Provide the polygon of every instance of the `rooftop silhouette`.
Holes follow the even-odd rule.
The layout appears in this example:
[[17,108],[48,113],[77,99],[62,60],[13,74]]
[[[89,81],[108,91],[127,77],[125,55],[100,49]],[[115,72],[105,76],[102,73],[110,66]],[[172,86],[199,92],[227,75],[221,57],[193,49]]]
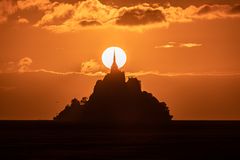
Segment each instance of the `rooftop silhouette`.
[[125,77],[125,73],[119,70],[116,61],[115,52],[113,58],[113,63],[111,67],[111,71],[102,80],[98,80],[95,85],[92,93],[89,98],[83,97],[81,101],[80,101],[75,98],[72,100],[71,104],[66,106],[64,110],[59,113],[54,119],[60,121],[69,121],[78,122],[85,125],[104,126],[130,126],[134,125],[141,126],[151,126],[166,125],[170,124],[172,117],[169,113],[168,107],[165,102],[159,102],[152,94],[141,90],[141,82],[136,78],[129,78],[126,82]]

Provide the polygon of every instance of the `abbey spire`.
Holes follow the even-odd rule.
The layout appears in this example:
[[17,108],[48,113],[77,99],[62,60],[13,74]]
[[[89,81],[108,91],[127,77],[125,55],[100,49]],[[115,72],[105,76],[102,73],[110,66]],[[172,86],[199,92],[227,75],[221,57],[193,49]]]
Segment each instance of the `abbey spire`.
[[116,72],[120,71],[119,70],[116,62],[115,50],[114,48],[113,58],[113,62],[111,68],[111,73]]

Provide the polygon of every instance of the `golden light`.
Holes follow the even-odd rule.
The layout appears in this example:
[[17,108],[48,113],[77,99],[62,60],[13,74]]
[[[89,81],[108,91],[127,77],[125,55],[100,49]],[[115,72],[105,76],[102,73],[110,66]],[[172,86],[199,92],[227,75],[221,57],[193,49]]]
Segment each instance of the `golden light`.
[[119,68],[123,67],[126,62],[126,54],[123,49],[122,49],[118,47],[110,47],[105,50],[104,51],[102,55],[102,61],[105,66],[110,69],[113,63],[113,58],[115,52],[116,65],[117,63],[118,68]]

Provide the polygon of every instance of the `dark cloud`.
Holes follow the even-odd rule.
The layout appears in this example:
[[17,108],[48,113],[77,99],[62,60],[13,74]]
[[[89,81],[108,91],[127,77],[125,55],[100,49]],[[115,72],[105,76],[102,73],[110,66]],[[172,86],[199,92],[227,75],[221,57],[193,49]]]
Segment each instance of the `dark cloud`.
[[93,20],[87,20],[89,21],[84,20],[78,23],[82,26],[96,26],[101,25],[101,23],[97,21]]
[[201,8],[200,9],[197,13],[199,15],[201,15],[206,14],[211,12],[212,10],[211,6],[207,5],[205,5]]
[[116,24],[123,25],[142,25],[152,23],[160,22],[165,21],[165,15],[161,12],[163,11],[158,10],[148,9],[130,9],[132,10],[127,10],[127,11],[123,13],[123,15],[118,18],[116,22]]
[[225,16],[225,18],[229,16],[230,18],[232,14],[236,14],[236,15],[240,13],[240,4],[234,5],[233,6],[229,5],[220,5],[216,4],[214,5],[206,5],[200,6],[198,11],[197,14],[201,16],[201,15],[205,15],[214,13],[214,14],[224,18]]
[[232,8],[229,12],[232,14],[239,14],[240,12],[240,4],[239,4],[237,5],[236,5],[233,7]]

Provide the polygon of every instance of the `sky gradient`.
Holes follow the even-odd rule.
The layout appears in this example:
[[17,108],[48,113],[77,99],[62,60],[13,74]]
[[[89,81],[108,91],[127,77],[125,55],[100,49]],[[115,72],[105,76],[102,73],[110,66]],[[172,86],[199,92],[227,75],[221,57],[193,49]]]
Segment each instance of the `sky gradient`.
[[101,62],[101,54],[107,47],[114,46],[122,47],[127,55],[127,61],[123,69],[127,76],[135,76],[142,81],[142,89],[150,92],[160,100],[166,102],[174,119],[240,119],[240,44],[240,5],[239,1],[208,0],[202,1],[182,1],[148,0],[128,1],[114,0],[110,1],[88,0],[84,1],[72,0],[68,1],[60,0],[56,1],[42,0],[2,0],[0,6],[0,119],[51,119],[70,102],[73,97],[79,98],[90,95],[97,79],[101,79],[108,70]]

